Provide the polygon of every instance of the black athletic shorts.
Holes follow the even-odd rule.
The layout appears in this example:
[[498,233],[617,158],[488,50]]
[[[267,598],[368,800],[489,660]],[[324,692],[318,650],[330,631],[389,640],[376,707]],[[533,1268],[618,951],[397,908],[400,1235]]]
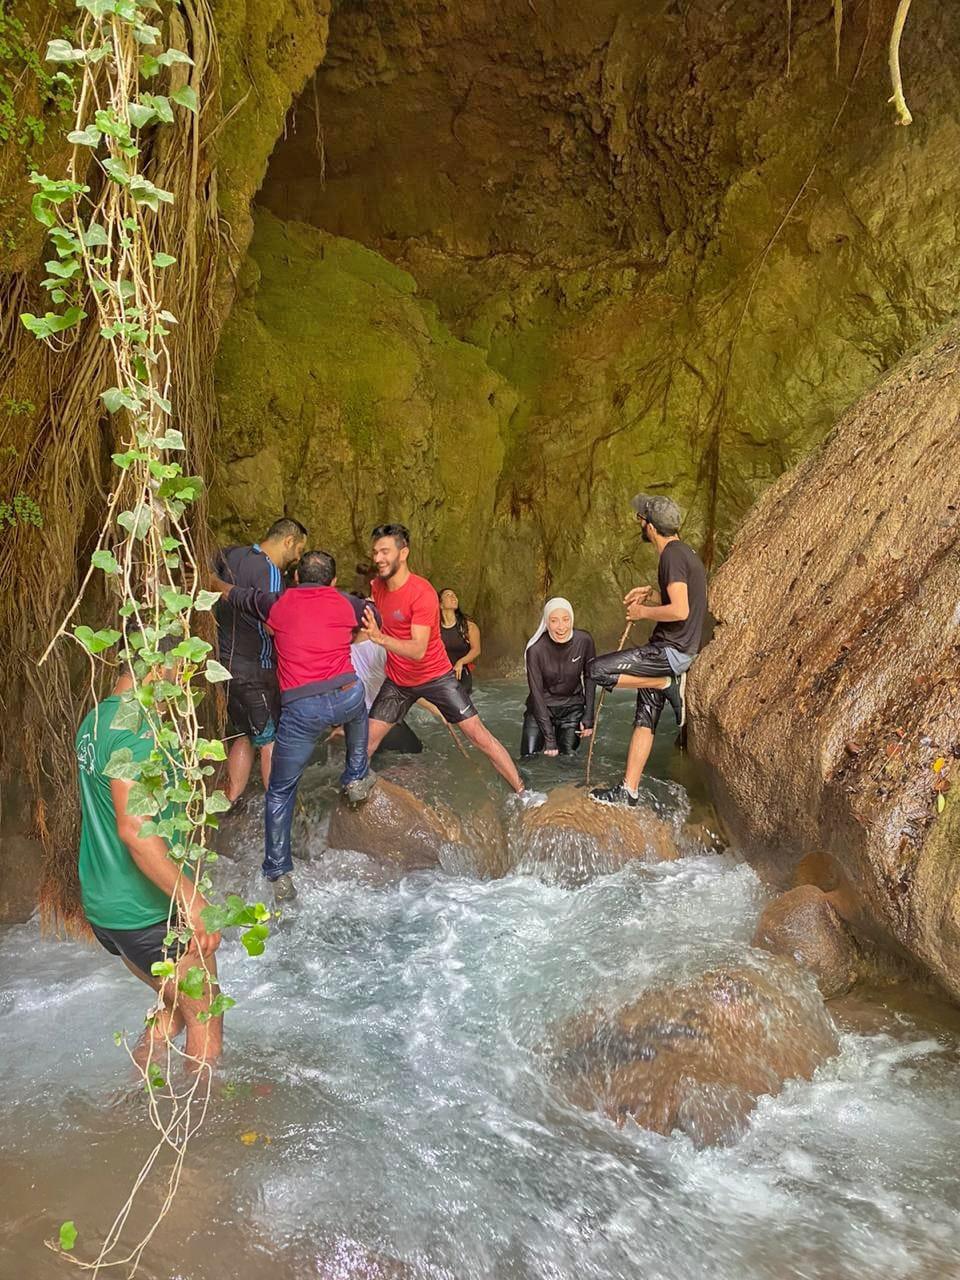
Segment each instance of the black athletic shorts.
[[150,979],[152,964],[167,959],[167,948],[162,944],[169,927],[166,919],[143,928],[130,930],[113,930],[91,925],[94,934],[103,947],[114,956],[121,956]]
[[246,735],[255,746],[264,746],[274,742],[280,715],[280,692],[275,669],[237,669],[233,674],[228,687],[228,715],[235,732]]
[[[587,673],[591,680],[608,690],[615,688],[619,675],[642,676],[673,676],[673,670],[663,649],[649,644],[617,652],[601,655],[590,661]],[[652,688],[638,690],[634,724],[639,728],[647,728],[655,732],[666,701],[666,690]]]
[[369,712],[370,719],[395,724],[404,719],[411,707],[422,698],[434,705],[447,722],[454,724],[470,719],[478,714],[468,694],[464,692],[452,670],[443,675],[420,685],[409,687],[396,686],[388,677],[384,682]]

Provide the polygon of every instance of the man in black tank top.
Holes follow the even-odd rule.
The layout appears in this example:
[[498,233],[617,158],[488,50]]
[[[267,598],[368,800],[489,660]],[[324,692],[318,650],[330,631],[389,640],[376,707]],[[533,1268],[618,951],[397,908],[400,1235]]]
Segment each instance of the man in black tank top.
[[645,541],[655,544],[659,555],[658,576],[660,604],[650,603],[654,593],[651,587],[636,587],[626,595],[627,617],[634,621],[650,619],[656,624],[647,644],[596,658],[588,668],[589,677],[604,689],[634,689],[638,691],[634,726],[623,782],[616,787],[592,789],[591,798],[600,803],[635,805],[639,802],[639,784],[653,745],[654,732],[666,701],[671,703],[679,728],[685,724],[685,684],[687,671],[699,651],[707,604],[705,568],[697,554],[678,537],[682,514],[676,504],[667,497],[638,494],[631,501]]

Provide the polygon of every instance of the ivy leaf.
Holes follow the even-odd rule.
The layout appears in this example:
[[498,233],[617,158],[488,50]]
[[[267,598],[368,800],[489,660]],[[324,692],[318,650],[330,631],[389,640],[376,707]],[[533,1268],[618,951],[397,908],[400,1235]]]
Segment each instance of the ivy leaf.
[[176,264],[177,259],[169,254],[158,252],[153,256],[153,265],[159,269],[164,269]]
[[192,596],[178,592],[173,589],[168,589],[161,592],[161,597],[166,608],[172,613],[178,613],[188,608],[192,602]]
[[112,455],[112,460],[120,469],[125,470],[129,469],[133,462],[145,456],[140,451],[134,450],[130,450],[124,453],[116,453]]
[[160,32],[157,27],[150,25],[139,23],[134,28],[134,37],[137,42],[144,45],[154,45],[159,41]]
[[140,101],[151,110],[159,120],[165,123],[173,123],[174,115],[168,99],[162,95],[144,94]]
[[195,609],[199,611],[209,611],[220,598],[221,593],[202,589],[197,594],[194,604]]
[[218,740],[210,740],[199,738],[197,741],[197,754],[199,759],[210,759],[220,761],[226,760],[226,752],[223,742]]
[[121,637],[121,633],[110,629],[105,629],[95,632],[88,626],[82,625],[74,628],[74,634],[76,638],[90,654],[96,654],[114,646]]
[[133,783],[127,796],[126,807],[127,814],[133,816],[149,817],[160,812],[161,806],[156,794],[145,786],[142,782],[138,781]]
[[116,574],[120,573],[120,567],[114,555],[110,550],[105,549],[101,549],[94,552],[91,558],[91,563],[94,568],[98,568],[108,575]]
[[156,1062],[151,1062],[148,1067],[147,1076],[145,1083],[145,1088],[148,1093],[155,1089],[161,1089],[166,1085],[166,1081],[160,1068]]
[[231,674],[227,668],[218,661],[211,659],[207,662],[205,669],[204,674],[208,682],[213,683],[219,683],[231,679]]
[[152,122],[155,116],[153,108],[141,103],[130,103],[128,109],[129,116],[131,124],[134,128],[141,128]]
[[151,973],[153,977],[164,978],[175,976],[175,965],[172,960],[168,959],[155,962],[151,965]]
[[103,226],[93,221],[86,229],[83,234],[83,242],[85,246],[89,248],[105,246],[109,246],[109,240]]
[[70,279],[77,275],[81,269],[81,264],[74,259],[68,259],[64,261],[51,260],[44,263],[45,269],[55,276],[61,279]]
[[139,400],[126,388],[112,387],[101,393],[101,397],[108,412],[115,413],[124,408],[134,412],[141,407]]
[[160,202],[172,204],[174,200],[173,194],[167,190],[159,188],[156,185],[139,175],[128,178],[130,194],[137,203],[145,204],[155,212],[158,211]]
[[205,972],[200,966],[192,966],[178,984],[178,989],[190,999],[198,1000],[203,997],[205,986]]
[[142,710],[133,692],[121,695],[121,701],[114,714],[111,726],[114,730],[127,730],[135,732],[140,731],[143,725],[143,717]]
[[85,129],[71,131],[67,136],[67,141],[75,145],[86,146],[95,149],[99,146],[102,136],[101,132],[94,125],[88,125]]
[[181,658],[198,665],[212,649],[212,645],[197,636],[189,636],[178,644],[171,652],[171,656]]
[[141,506],[136,513],[129,511],[122,512],[117,518],[117,523],[139,540],[143,540],[152,524],[152,515],[148,508]]
[[174,450],[183,450],[186,448],[182,434],[179,430],[168,428],[163,435],[154,442],[157,449]]
[[236,1002],[234,999],[222,993],[218,993],[211,1003],[209,1010],[209,1017],[216,1017],[220,1016],[229,1009],[235,1006]]
[[61,1224],[59,1231],[59,1242],[62,1250],[68,1252],[73,1249],[78,1237],[78,1233],[74,1221],[68,1220]]
[[270,931],[266,924],[258,923],[242,933],[240,939],[249,956],[255,956],[263,954],[265,947],[265,941]]
[[142,54],[139,60],[139,67],[140,75],[146,79],[150,79],[157,75],[161,68],[161,64],[157,57],[149,54]]
[[160,65],[168,67],[175,64],[194,65],[193,60],[185,53],[175,48],[169,48],[163,53],[159,55],[156,60]]
[[228,812],[232,806],[225,793],[221,790],[216,790],[205,798],[204,809],[205,813],[212,814]]
[[45,59],[50,62],[65,63],[83,60],[84,54],[83,49],[75,48],[65,39],[56,39],[48,42]]
[[43,339],[72,327],[85,318],[87,313],[78,307],[71,307],[61,314],[48,312],[41,318],[28,313],[21,314],[20,318],[25,327],[37,337]]
[[134,759],[133,754],[130,748],[119,748],[112,753],[103,771],[106,776],[118,780],[136,781],[140,778],[144,762]]
[[171,99],[178,104],[195,113],[198,107],[198,101],[196,92],[191,85],[184,85],[171,94]]
[[109,177],[121,185],[126,186],[130,185],[131,181],[131,176],[122,162],[114,158],[110,158],[103,161],[103,168]]

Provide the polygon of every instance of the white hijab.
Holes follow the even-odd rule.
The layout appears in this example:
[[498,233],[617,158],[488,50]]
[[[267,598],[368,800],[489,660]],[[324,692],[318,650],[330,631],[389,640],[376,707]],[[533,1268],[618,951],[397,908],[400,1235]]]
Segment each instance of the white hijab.
[[574,622],[574,610],[569,601],[561,597],[556,597],[549,599],[543,609],[541,621],[537,629],[526,645],[525,652],[529,650],[542,636],[548,630],[547,621],[552,612],[562,610],[569,614],[571,630],[569,635],[562,643],[567,643],[572,638]]

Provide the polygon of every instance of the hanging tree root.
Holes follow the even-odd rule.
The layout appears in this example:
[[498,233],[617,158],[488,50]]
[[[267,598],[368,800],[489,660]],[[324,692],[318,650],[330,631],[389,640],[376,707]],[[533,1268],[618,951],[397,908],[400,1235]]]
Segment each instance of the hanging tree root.
[[[606,688],[601,693],[596,712],[593,733],[590,739],[586,766],[585,785],[589,786],[591,778],[592,758],[598,730],[600,717],[606,693]],[[616,652],[622,652],[633,624],[630,620],[626,626],[618,644]]]
[[895,105],[898,118],[897,123],[906,126],[911,124],[913,118],[905,100],[900,63],[900,44],[906,19],[910,8],[911,0],[900,0],[891,34],[889,46],[889,64],[893,93],[889,101]]

